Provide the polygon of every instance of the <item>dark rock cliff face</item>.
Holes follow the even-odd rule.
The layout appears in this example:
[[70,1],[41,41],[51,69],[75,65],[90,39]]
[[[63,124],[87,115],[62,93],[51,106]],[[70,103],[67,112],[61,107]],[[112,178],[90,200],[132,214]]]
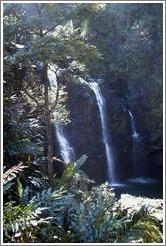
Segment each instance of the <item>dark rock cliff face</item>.
[[104,146],[102,140],[102,136],[100,120],[100,116],[98,110],[98,108],[95,97],[93,93],[89,87],[85,85],[71,83],[68,87],[69,99],[68,103],[70,112],[70,117],[71,123],[67,127],[70,132],[70,141],[74,147],[74,150],[76,154],[76,158],[79,158],[83,154],[87,154],[88,158],[87,162],[83,165],[82,169],[87,173],[90,178],[94,180],[98,183],[104,182],[106,179],[106,173],[107,167],[106,163]]
[[[148,104],[148,98],[146,90],[141,84],[137,86],[133,86],[132,82],[123,80],[112,81],[109,77],[100,86],[101,89],[106,101],[108,123],[111,142],[111,147],[115,168],[116,176],[119,181],[124,181],[132,177],[133,177],[133,164],[134,160],[133,151],[133,143],[131,125],[128,113],[126,109],[130,109],[133,113],[137,130],[140,135],[141,139],[140,156],[141,154],[139,170],[142,167],[144,176],[162,179],[162,139],[157,138],[156,137],[152,143],[151,136],[152,129],[148,128],[146,116],[149,109]],[[86,85],[73,83],[69,83],[68,88],[68,93],[69,97],[68,102],[68,108],[70,112],[70,117],[71,123],[65,127],[65,132],[70,142],[74,149],[77,159],[83,154],[88,154],[88,159],[82,169],[87,173],[90,178],[96,180],[96,183],[101,183],[107,180],[107,163],[104,144],[102,140],[102,132],[100,116],[96,98],[92,90]]]
[[132,175],[132,142],[130,125],[128,115],[126,112],[125,103],[125,86],[123,81],[120,81],[121,87],[124,89],[119,90],[119,83],[111,81],[112,80],[107,79],[104,86],[105,90],[105,96],[107,100],[107,109],[109,117],[109,128],[111,132],[112,140],[114,148],[114,158],[117,176],[117,178],[121,181],[125,180],[131,177]]

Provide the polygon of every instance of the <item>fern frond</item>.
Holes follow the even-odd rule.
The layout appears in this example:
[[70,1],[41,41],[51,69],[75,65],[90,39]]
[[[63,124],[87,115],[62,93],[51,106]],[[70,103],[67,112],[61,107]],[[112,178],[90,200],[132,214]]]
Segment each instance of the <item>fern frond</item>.
[[11,236],[16,243],[18,239],[19,238],[24,237],[27,233],[27,232],[31,231],[32,232],[34,228],[38,226],[42,223],[47,223],[53,218],[51,217],[43,217],[42,215],[45,208],[41,208],[32,204],[28,204],[24,206],[19,205],[14,207],[12,202],[10,202],[5,205],[4,210],[4,237],[7,241],[7,238],[11,238]]
[[6,171],[3,175],[3,184],[5,185],[16,177],[18,173],[22,172],[26,167],[27,169],[27,166],[24,166],[22,162],[19,163],[19,164],[12,167]]

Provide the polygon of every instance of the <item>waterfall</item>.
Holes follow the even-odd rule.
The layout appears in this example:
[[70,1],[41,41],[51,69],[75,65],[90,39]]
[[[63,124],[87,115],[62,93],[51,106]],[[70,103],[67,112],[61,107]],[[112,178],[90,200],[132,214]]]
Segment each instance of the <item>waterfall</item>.
[[70,146],[69,142],[66,137],[64,133],[63,126],[58,123],[58,124],[55,125],[56,133],[57,138],[59,143],[60,149],[60,153],[62,158],[64,162],[65,163],[67,164],[74,159],[74,154],[75,156],[73,148]]
[[[66,164],[73,160],[75,155],[74,153],[74,149],[71,147],[69,142],[64,132],[63,125],[62,125],[59,123],[54,123],[54,127],[56,135],[59,145],[60,150],[60,154],[63,160]],[[59,68],[55,65],[49,65],[49,68],[47,72],[48,77],[51,89],[50,99],[50,103],[54,103],[55,98],[56,94],[57,86],[57,77],[55,71],[59,70],[57,69]],[[56,115],[57,111],[53,112],[54,120],[56,120]]]
[[144,173],[143,158],[143,153],[142,142],[140,134],[137,132],[134,118],[133,113],[132,115],[131,111],[127,110],[129,115],[131,126],[132,135],[133,149],[133,174],[134,178],[141,177],[142,177]]
[[99,110],[101,122],[102,131],[102,135],[105,148],[106,155],[108,168],[108,181],[113,184],[114,182],[115,184],[115,173],[113,163],[113,159],[111,150],[110,146],[109,135],[107,119],[106,108],[105,100],[103,96],[99,86],[98,83],[94,82],[90,82],[89,85],[90,87],[93,91],[96,97],[97,102]]
[[128,110],[128,112],[130,117],[131,127],[132,133],[132,137],[137,139],[138,137],[139,139],[139,135],[137,131],[136,130],[135,121],[132,113]]

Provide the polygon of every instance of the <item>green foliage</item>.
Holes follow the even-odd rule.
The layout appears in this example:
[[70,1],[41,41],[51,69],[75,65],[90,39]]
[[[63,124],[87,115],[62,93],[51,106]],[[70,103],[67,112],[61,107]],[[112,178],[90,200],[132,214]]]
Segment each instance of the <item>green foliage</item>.
[[151,214],[148,208],[148,207],[143,206],[137,211],[132,212],[134,213],[128,214],[127,214],[126,218],[122,217],[120,221],[119,226],[117,229],[117,242],[146,243],[161,243],[162,241],[162,234],[159,229],[159,223],[157,219],[153,216]]
[[[67,164],[61,178],[60,179],[60,185],[61,189],[65,189],[71,187],[75,187],[73,186],[77,184],[72,184],[74,180],[78,179],[78,171],[81,167],[86,161],[88,157],[86,155],[82,155],[75,163],[71,163],[73,162]],[[85,179],[85,174],[84,177]]]
[[49,218],[42,218],[41,216],[44,210],[44,208],[40,208],[39,206],[35,206],[29,203],[30,204],[24,205],[25,206],[21,205],[14,206],[12,202],[8,202],[10,203],[5,204],[4,209],[4,241],[7,242],[33,242],[34,238],[33,239],[34,235],[35,227],[36,227],[42,223],[47,223],[51,219]]
[[69,183],[73,176],[75,171],[74,164],[75,163],[71,163],[67,164],[67,165],[60,180],[60,184],[62,188],[64,186],[68,183]]
[[[44,132],[42,127],[37,119],[30,118],[19,123],[17,121],[17,125],[15,129],[15,130],[18,134],[20,138],[22,138],[21,137],[25,139],[23,143],[22,141],[22,148],[20,151],[21,153],[25,153],[33,155],[39,155],[41,154],[43,150],[42,146],[43,142],[43,138]],[[35,142],[35,139],[38,138],[38,141]],[[19,152],[19,149],[18,150]]]
[[[160,226],[159,222],[155,217],[151,215],[149,209],[143,206],[139,211],[128,212],[127,210],[124,211],[117,202],[114,194],[111,188],[109,188],[108,184],[104,184],[85,191],[73,189],[73,182],[69,181],[64,176],[72,178],[74,180],[76,176],[73,173],[73,166],[69,165],[63,176],[63,189],[58,188],[54,191],[50,188],[37,193],[26,205],[15,205],[12,203],[6,203],[4,207],[4,240],[7,242],[52,242],[75,242],[88,243],[93,242],[108,243],[120,243],[124,242],[133,243],[140,242],[145,243],[158,242],[162,242],[162,235],[160,231]],[[65,181],[67,185],[67,190],[64,189]],[[60,180],[59,186],[62,185]]]
[[71,229],[69,230],[75,235],[76,241],[89,243],[87,242],[111,243],[120,243],[125,242],[129,243],[136,242],[148,243],[153,242],[162,242],[162,235],[159,229],[159,224],[156,218],[151,216],[147,208],[143,207],[138,211],[134,211],[131,215],[125,212],[117,205],[114,195],[111,190],[107,185],[102,185],[99,187],[95,187],[84,197],[83,201],[78,200],[72,202],[68,211],[68,215],[66,219],[67,223],[67,227]]
[[78,202],[69,209],[69,223],[71,226],[72,230],[76,236],[79,240],[81,242],[107,242],[105,236],[110,225],[112,225],[113,215],[113,211],[114,201],[115,203],[114,195],[111,190],[106,186],[108,185],[102,185],[99,187],[93,188],[87,195],[82,202]]
[[11,188],[11,186],[15,183],[11,182],[11,181],[16,178],[17,174],[21,172],[26,168],[28,167],[26,166],[24,166],[22,162],[18,164],[19,165],[14,166],[3,173],[3,186],[4,192],[5,192]]

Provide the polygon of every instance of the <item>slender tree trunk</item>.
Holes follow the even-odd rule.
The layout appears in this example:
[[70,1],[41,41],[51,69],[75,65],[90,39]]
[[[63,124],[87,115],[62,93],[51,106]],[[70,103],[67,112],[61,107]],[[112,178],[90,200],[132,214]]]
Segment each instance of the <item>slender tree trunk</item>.
[[48,83],[47,70],[47,66],[46,64],[43,68],[42,79],[42,81],[44,85],[44,101],[45,103],[44,108],[45,120],[47,136],[47,156],[48,172],[50,184],[52,182],[53,174],[53,139],[51,119],[49,108],[49,104],[48,89]]
[[[42,84],[44,84],[44,114],[46,127],[47,137],[47,162],[48,168],[49,182],[52,183],[53,175],[53,139],[51,119],[49,108],[49,102],[48,91],[48,87],[49,83],[47,73],[48,64],[44,64],[42,71],[41,78]],[[41,4],[39,4],[35,3],[36,8],[39,19],[41,20],[42,15],[42,11]],[[41,37],[40,38],[44,37],[42,23],[40,23],[39,33],[37,34]]]

